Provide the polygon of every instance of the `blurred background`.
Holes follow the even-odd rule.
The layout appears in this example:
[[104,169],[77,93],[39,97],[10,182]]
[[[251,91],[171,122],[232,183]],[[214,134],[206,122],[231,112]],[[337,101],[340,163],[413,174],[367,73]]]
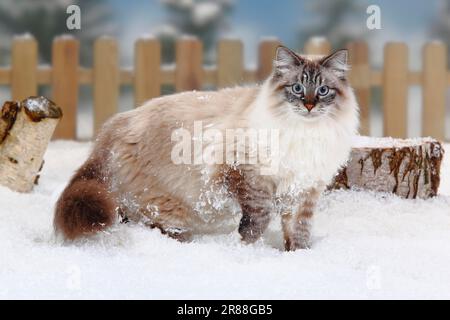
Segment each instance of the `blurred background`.
[[[286,46],[296,49],[302,48],[306,40],[313,36],[326,37],[335,49],[343,47],[351,40],[366,40],[370,49],[370,61],[372,68],[381,68],[383,64],[383,46],[390,41],[401,41],[409,45],[409,70],[420,70],[422,62],[422,45],[434,39],[439,39],[448,45],[450,41],[450,0],[433,0],[423,1],[399,0],[395,1],[381,0],[374,1],[354,0],[136,0],[1,0],[0,5],[0,67],[11,64],[11,43],[14,36],[26,33],[32,34],[39,43],[39,64],[51,64],[51,45],[54,37],[63,34],[71,34],[80,40],[80,65],[92,66],[93,41],[100,36],[108,35],[117,39],[120,50],[120,63],[122,67],[133,66],[134,43],[138,37],[148,34],[156,35],[161,41],[163,53],[162,58],[164,63],[174,63],[174,42],[179,36],[187,34],[199,37],[204,45],[204,64],[215,64],[217,40],[224,37],[239,38],[243,43],[246,68],[255,68],[258,61],[258,42],[265,37],[276,37]],[[79,138],[89,138],[92,134],[92,120],[88,111],[92,108],[92,89],[87,86],[80,89],[78,132]],[[409,86],[408,136],[420,136],[421,98],[421,87]],[[382,136],[380,93],[378,89],[373,89],[371,112],[371,135]],[[66,7],[76,3],[81,9],[81,30],[68,30],[66,26]],[[381,8],[381,29],[369,30],[366,25],[367,7],[373,3]],[[121,88],[120,111],[130,109],[133,105],[131,88]],[[0,97],[2,101],[9,98],[9,90],[1,85]],[[450,137],[450,120],[446,119],[446,138]],[[450,114],[450,105],[448,98],[446,115]]]

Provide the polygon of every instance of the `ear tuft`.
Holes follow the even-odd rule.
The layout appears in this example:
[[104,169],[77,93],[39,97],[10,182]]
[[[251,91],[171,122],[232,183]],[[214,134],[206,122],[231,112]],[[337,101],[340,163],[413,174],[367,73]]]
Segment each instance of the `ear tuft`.
[[348,50],[344,49],[340,50],[339,50],[332,54],[322,59],[321,64],[323,66],[329,69],[336,74],[336,76],[340,78],[341,79],[345,79],[346,73],[349,69],[348,62]]
[[278,46],[276,53],[276,56],[274,65],[277,71],[282,72],[283,72],[290,68],[294,66],[300,66],[302,63],[302,58],[301,58],[294,52],[286,47],[282,46]]

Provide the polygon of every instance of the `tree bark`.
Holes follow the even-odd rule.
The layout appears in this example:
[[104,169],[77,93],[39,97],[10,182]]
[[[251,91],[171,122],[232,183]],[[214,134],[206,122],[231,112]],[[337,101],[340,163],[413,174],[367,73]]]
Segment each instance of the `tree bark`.
[[440,181],[440,167],[444,152],[441,143],[431,138],[412,139],[404,140],[388,138],[375,138],[361,137],[353,149],[347,166],[340,170],[330,188],[361,189],[393,193],[401,197],[410,199],[419,198],[425,199],[437,195]]
[[43,165],[43,157],[54,130],[59,121],[62,116],[62,110],[51,101],[43,97],[31,97],[19,102],[9,101],[5,103],[0,111],[0,184],[19,192],[27,192],[31,191],[34,185],[38,180],[40,171]]

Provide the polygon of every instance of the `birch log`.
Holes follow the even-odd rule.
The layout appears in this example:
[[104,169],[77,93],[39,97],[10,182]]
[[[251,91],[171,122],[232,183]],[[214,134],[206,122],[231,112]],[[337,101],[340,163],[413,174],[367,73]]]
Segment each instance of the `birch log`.
[[352,188],[394,193],[403,198],[421,198],[425,199],[437,195],[440,181],[440,166],[444,154],[444,150],[439,142],[431,138],[411,139],[404,140],[388,138],[377,138],[359,137],[355,143],[348,164],[338,173],[331,188]]
[[19,192],[30,192],[37,181],[39,177],[39,173],[43,165],[43,157],[54,130],[59,121],[62,116],[62,110],[51,101],[42,96],[40,97],[31,97],[19,102],[9,101],[4,104],[1,110],[0,127],[0,184]]

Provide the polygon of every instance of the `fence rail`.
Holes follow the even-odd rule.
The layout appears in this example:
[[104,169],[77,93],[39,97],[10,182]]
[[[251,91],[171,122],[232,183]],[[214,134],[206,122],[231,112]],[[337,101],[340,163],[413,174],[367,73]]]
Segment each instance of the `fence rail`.
[[[220,88],[238,84],[262,81],[270,74],[275,51],[280,42],[274,39],[260,41],[258,65],[255,70],[244,69],[243,48],[241,41],[229,39],[220,40],[217,47],[217,62],[215,67],[203,67],[203,47],[201,42],[195,38],[180,38],[176,44],[176,63],[172,66],[161,65],[161,46],[158,40],[153,38],[138,39],[135,44],[134,65],[132,69],[121,68],[119,64],[119,48],[115,39],[107,37],[99,38],[94,45],[94,59],[92,69],[79,65],[79,41],[73,38],[64,36],[54,39],[52,51],[52,66],[38,66],[38,44],[33,37],[19,37],[13,40],[11,66],[0,68],[0,85],[10,85],[12,99],[17,100],[36,94],[39,85],[52,85],[52,98],[63,110],[64,116],[55,133],[55,138],[68,139],[76,139],[76,117],[78,101],[78,89],[80,85],[93,85],[94,129],[98,130],[99,126],[109,117],[117,112],[119,95],[121,85],[132,85],[134,89],[134,100],[136,106],[149,99],[161,95],[161,85],[168,84],[174,85],[177,91],[200,89],[207,84]],[[383,94],[383,120],[384,136],[407,137],[407,120],[408,88],[412,85],[422,86],[422,135],[444,140],[445,136],[445,103],[446,91],[450,84],[450,73],[447,69],[447,47],[444,43],[434,42],[426,44],[423,49],[423,70],[415,72],[408,70],[408,47],[402,43],[387,43],[384,50],[384,64],[382,70],[375,70],[370,67],[368,45],[363,42],[354,42],[349,44],[350,62],[352,67],[349,78],[357,96],[361,111],[361,134],[370,134],[370,124],[371,87],[381,87]],[[304,54],[328,54],[331,50],[331,46],[326,40],[320,41],[312,40],[305,43]]]

